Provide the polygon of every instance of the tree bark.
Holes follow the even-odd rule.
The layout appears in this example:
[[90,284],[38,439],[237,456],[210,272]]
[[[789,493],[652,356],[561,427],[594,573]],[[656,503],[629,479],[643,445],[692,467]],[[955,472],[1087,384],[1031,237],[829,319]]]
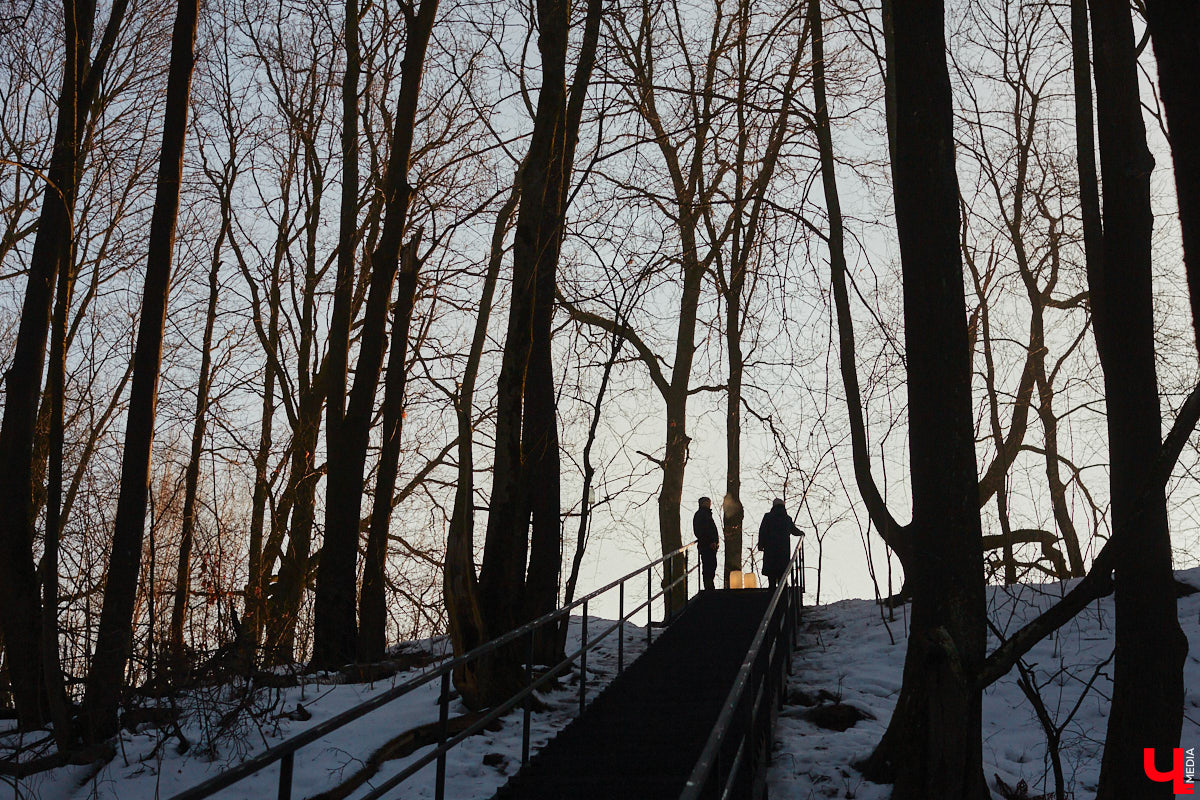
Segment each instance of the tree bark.
[[341,156],[342,172],[337,260],[337,273],[329,336],[328,357],[328,394],[326,410],[326,438],[332,441],[340,441],[345,410],[350,331],[354,296],[355,258],[358,228],[359,186],[359,114],[358,95],[361,61],[359,38],[359,10],[357,0],[344,0],[344,47],[346,55],[346,67],[342,85],[342,113]]
[[108,737],[117,730],[117,714],[132,637],[132,617],[140,565],[159,374],[184,153],[198,11],[198,0],[179,0],[173,31],[158,182],[150,229],[145,288],[140,319],[117,510],[97,643],[88,677],[84,713],[89,736],[95,741]]
[[[253,493],[248,547],[247,584],[245,590],[243,638],[246,665],[252,665],[262,638],[265,619],[266,580],[264,558],[264,532],[271,485],[267,472],[273,441],[273,421],[275,409],[275,371],[268,365],[264,370],[259,442],[254,458],[255,480]],[[270,346],[273,352],[278,345],[278,302],[272,305],[269,313],[268,332]],[[272,522],[272,530],[277,526]]]
[[1118,0],[1091,0],[1103,206],[1103,256],[1101,265],[1089,264],[1089,285],[1093,306],[1093,328],[1104,374],[1110,454],[1110,480],[1114,542],[1119,542],[1115,568],[1116,637],[1113,696],[1097,797],[1101,800],[1121,798],[1170,798],[1171,784],[1152,782],[1143,771],[1142,748],[1169,751],[1179,745],[1184,700],[1183,667],[1188,645],[1178,623],[1165,492],[1160,490],[1141,497],[1146,474],[1152,474],[1161,449],[1161,421],[1155,365],[1151,255],[1153,221],[1150,196],[1150,174],[1154,166],[1142,121],[1133,24],[1129,6]]

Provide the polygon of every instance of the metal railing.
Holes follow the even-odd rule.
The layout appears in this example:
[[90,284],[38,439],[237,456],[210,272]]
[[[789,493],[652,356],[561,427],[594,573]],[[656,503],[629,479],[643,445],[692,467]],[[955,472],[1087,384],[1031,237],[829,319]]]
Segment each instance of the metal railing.
[[[522,766],[528,762],[530,753],[530,725],[534,692],[565,672],[574,662],[579,661],[579,704],[581,713],[587,702],[587,653],[614,632],[618,633],[618,674],[624,670],[625,623],[645,608],[647,644],[652,640],[653,602],[663,597],[663,625],[677,617],[684,607],[676,604],[674,588],[681,586],[686,601],[689,573],[696,572],[698,595],[701,580],[699,559],[689,567],[685,552],[695,546],[694,542],[641,567],[575,601],[538,618],[428,672],[415,677],[298,734],[231,769],[173,796],[170,800],[202,800],[278,762],[280,763],[278,800],[291,800],[295,752],[372,712],[440,678],[441,683],[439,705],[439,745],[375,788],[362,800],[375,800],[436,760],[435,798],[445,800],[446,752],[523,703]],[[455,670],[523,639],[526,646],[526,687],[495,707],[468,727],[450,738],[448,732],[451,675]],[[534,634],[543,627],[558,624],[576,608],[582,608],[581,646],[534,679],[532,660]],[[615,589],[619,592],[619,619],[593,638],[589,638],[588,603]],[[645,573],[648,599],[626,612],[625,585]],[[659,592],[654,592],[654,568],[662,564],[664,576]]]
[[766,795],[756,791],[755,781],[763,778],[760,769],[769,753],[775,718],[782,704],[786,679],[791,670],[791,655],[798,626],[803,590],[803,541],[802,537],[789,562],[786,577],[776,589],[710,736],[680,796],[680,800],[699,800],[703,798],[747,798]]

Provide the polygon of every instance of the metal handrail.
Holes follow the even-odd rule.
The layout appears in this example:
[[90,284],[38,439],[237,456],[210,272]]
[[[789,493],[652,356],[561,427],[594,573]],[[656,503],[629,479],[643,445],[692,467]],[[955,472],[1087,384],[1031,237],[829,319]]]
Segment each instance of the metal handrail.
[[[527,763],[529,756],[529,729],[532,693],[563,672],[578,658],[581,663],[580,690],[580,709],[586,704],[586,654],[616,629],[621,631],[618,647],[618,671],[624,671],[624,623],[645,608],[647,615],[647,641],[651,638],[652,603],[660,597],[665,597],[664,624],[679,611],[672,609],[668,592],[682,582],[686,593],[688,575],[694,569],[697,573],[699,591],[699,558],[694,567],[685,566],[681,576],[664,582],[659,593],[653,593],[653,569],[665,563],[665,575],[671,577],[673,560],[697,544],[692,542],[645,565],[574,601],[409,680],[302,732],[227,771],[173,796],[169,800],[201,800],[277,762],[281,764],[278,800],[290,800],[295,753],[303,747],[441,677],[439,747],[378,787],[362,800],[373,800],[436,759],[438,766],[436,800],[444,799],[445,755],[453,747],[525,701],[522,764]],[[527,686],[450,740],[446,738],[451,674],[457,669],[526,637],[531,651],[534,632],[567,616],[577,607],[582,607],[583,638],[581,647],[552,667],[537,680],[532,680],[532,656],[527,660]],[[591,642],[587,636],[587,607],[590,600],[620,587],[619,619]],[[647,599],[625,614],[624,608],[624,584],[643,573],[647,574]]]
[[[781,701],[786,675],[791,669],[791,656],[803,594],[803,537],[788,562],[787,579],[780,582],[773,595],[715,725],[680,795],[680,800],[698,800],[702,797],[729,798],[747,761],[757,758],[761,749],[768,746],[768,735],[773,722],[772,713],[761,713]],[[722,753],[739,712],[747,717],[732,758],[722,760]]]

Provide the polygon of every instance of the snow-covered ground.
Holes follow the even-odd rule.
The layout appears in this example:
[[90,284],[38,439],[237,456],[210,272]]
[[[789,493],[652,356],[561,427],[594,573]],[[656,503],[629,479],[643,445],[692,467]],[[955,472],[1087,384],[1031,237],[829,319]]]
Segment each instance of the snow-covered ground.
[[[906,608],[886,622],[873,601],[852,600],[807,610],[787,703],[780,716],[768,783],[771,798],[885,800],[890,788],[865,782],[851,764],[868,755],[885,728],[898,694],[905,648]],[[190,698],[181,731],[191,746],[182,754],[174,730],[148,726],[120,736],[116,758],[98,771],[86,766],[66,767],[22,779],[0,778],[0,797],[58,800],[155,800],[169,797],[254,754],[420,673],[418,668],[372,684],[332,685],[316,681],[294,688],[261,691],[252,698],[256,713],[228,714],[245,699],[233,692]],[[1061,733],[1059,746],[1066,790],[1076,800],[1094,796],[1106,724],[1107,699],[1111,691],[1112,603],[1108,598],[1095,604],[1024,658],[1046,708]],[[437,719],[439,682],[435,681],[300,751],[295,762],[294,798],[308,798],[335,787],[363,766],[364,759],[398,734]],[[1011,787],[1025,780],[1030,799],[1055,791],[1045,733],[1014,672],[989,688],[984,700],[984,764],[990,787],[998,777]],[[518,711],[503,718],[500,730],[472,737],[450,753],[447,768],[447,797],[465,800],[488,798],[520,765],[523,715]],[[1070,588],[1058,583],[988,589],[992,621],[1002,630],[1013,631]],[[533,715],[531,739],[534,751],[578,714],[578,671],[541,696],[545,708]],[[1200,746],[1200,654],[1193,649],[1186,662],[1186,713],[1181,747]],[[617,673],[616,640],[611,637],[588,655],[589,699]],[[871,715],[840,733],[822,728],[809,719],[812,709],[829,705],[836,700]],[[219,798],[266,798],[277,794],[277,765],[224,790]],[[1200,642],[1200,593],[1179,600],[1180,619],[1190,642]],[[433,798],[434,766],[430,764],[390,797]],[[348,796],[356,799],[428,751],[423,749],[406,758],[386,762],[374,778]],[[626,626],[626,664],[645,649],[645,629]],[[1199,569],[1179,573],[1181,580],[1200,587]],[[588,623],[592,639],[609,624],[592,617]],[[577,648],[581,621],[573,619],[569,639]],[[440,640],[418,644],[439,654],[447,645]],[[297,703],[313,716],[305,721],[294,720]],[[450,707],[451,716],[467,712],[457,700]],[[0,747],[11,748],[13,737],[0,735]]]
[[[215,753],[205,747],[223,715],[240,703],[235,696],[196,698],[194,704],[206,713],[186,713],[181,731],[192,746],[182,755],[173,730],[145,726],[138,732],[120,734],[116,758],[98,771],[86,766],[65,767],[24,778],[13,787],[13,779],[0,777],[0,798],[59,800],[165,800],[274,745],[422,672],[414,669],[373,684],[332,685],[316,683],[289,689],[265,690],[255,700],[259,713],[242,715],[216,740]],[[403,732],[438,719],[440,680],[435,680],[298,751],[295,761],[292,796],[298,800],[333,789],[355,773],[375,750]],[[446,797],[458,800],[488,799],[521,765],[523,713],[518,710],[502,718],[500,729],[470,737],[447,755]],[[531,747],[534,752],[578,714],[578,669],[574,669],[552,690],[538,695],[545,707],[531,716]],[[588,652],[588,702],[616,675],[618,663],[616,632]],[[264,800],[277,796],[279,768],[277,764],[214,795],[219,798]],[[435,765],[431,763],[391,793],[389,797],[434,798]],[[425,747],[408,757],[385,762],[374,778],[347,796],[357,799],[431,750]],[[625,666],[646,649],[646,628],[625,624]],[[572,618],[568,638],[568,652],[579,649],[581,618]],[[589,637],[592,641],[613,623],[589,616]],[[302,722],[285,717],[300,704],[312,717]],[[419,644],[442,654],[449,642],[438,640]],[[457,699],[450,704],[450,717],[469,712]],[[14,743],[11,736],[0,736],[0,748],[9,749]]]
[[[874,601],[850,600],[808,610],[788,694],[794,702],[785,706],[776,729],[776,746],[767,778],[771,800],[822,798],[886,799],[891,788],[866,782],[851,765],[869,755],[881,736],[894,709],[901,682],[907,627],[903,609],[897,609],[895,619],[886,623]],[[1111,597],[1094,603],[1053,637],[1040,643],[1024,658],[1054,726],[1062,729],[1059,748],[1066,792],[1075,800],[1086,800],[1095,796],[1106,729],[1113,643],[1113,607]],[[1031,703],[1018,685],[1019,672],[1015,669],[987,690],[984,699],[983,759],[987,781],[997,799],[996,775],[1010,788],[1025,780],[1030,798],[1054,794],[1055,783],[1047,746],[1047,737]],[[1014,631],[1069,590],[1071,584],[1052,583],[988,589],[990,619],[1003,631]],[[1181,747],[1200,747],[1200,593],[1179,599],[1179,619],[1192,648],[1185,665],[1186,696]],[[815,699],[821,705],[831,704],[830,695],[872,716],[839,733],[822,728],[807,719]],[[1182,581],[1200,588],[1200,568],[1176,573]],[[992,636],[989,649],[998,643]]]

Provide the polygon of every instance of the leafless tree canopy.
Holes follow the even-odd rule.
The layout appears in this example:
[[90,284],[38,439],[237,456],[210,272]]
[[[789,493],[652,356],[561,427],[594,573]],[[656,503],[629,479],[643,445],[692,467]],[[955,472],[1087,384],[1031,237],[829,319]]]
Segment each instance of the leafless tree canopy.
[[[885,608],[914,603],[905,688],[887,736],[861,769],[905,797],[985,797],[978,754],[980,691],[1016,666],[1036,708],[1038,679],[1020,657],[1095,597],[1116,592],[1115,693],[1100,796],[1149,798],[1136,748],[1177,746],[1185,645],[1177,628],[1171,569],[1195,558],[1200,260],[1200,104],[1196,97],[1200,11],[1174,2],[968,0],[957,4],[800,0],[440,0],[314,2],[0,2],[0,701],[29,729],[50,723],[63,751],[112,734],[121,704],[281,666],[335,669],[383,660],[398,641],[446,634],[460,653],[582,594],[590,582],[686,544],[696,497],[721,497],[724,572],[758,569],[752,520],[778,495],[807,533],[816,595],[874,593]],[[984,585],[1079,578],[1062,604],[988,653]],[[512,687],[516,656],[504,653],[455,678],[469,703],[488,706]],[[962,711],[957,727],[926,724],[936,703]],[[546,663],[562,642],[551,635],[535,644]],[[1154,641],[1171,645],[1152,666],[1143,662]],[[931,775],[934,752],[952,767]]]

